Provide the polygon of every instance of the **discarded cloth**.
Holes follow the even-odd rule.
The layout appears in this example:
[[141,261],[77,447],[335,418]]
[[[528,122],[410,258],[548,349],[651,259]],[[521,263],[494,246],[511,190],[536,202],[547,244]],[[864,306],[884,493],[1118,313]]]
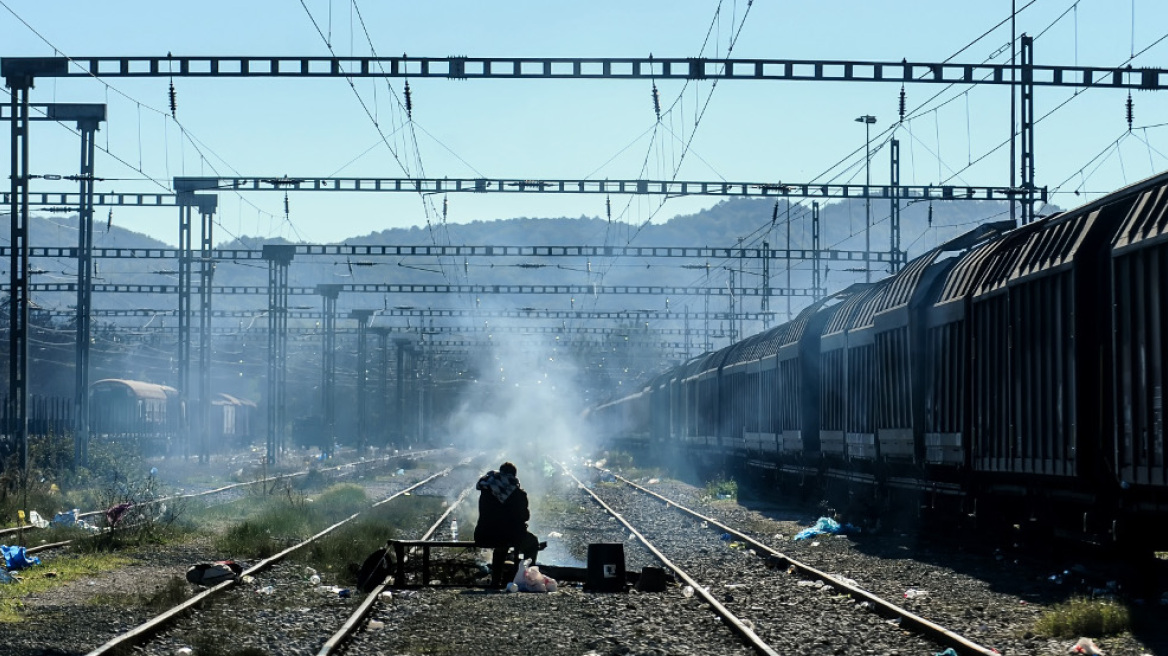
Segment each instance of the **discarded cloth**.
[[111,507],[105,511],[105,515],[107,522],[110,527],[117,525],[119,521],[123,518],[126,513],[134,504],[128,503],[121,503]]
[[25,547],[21,546],[12,546],[0,545],[0,552],[3,556],[5,562],[5,566],[8,570],[15,571],[31,566],[40,564],[40,559],[35,556],[31,556],[27,555]]
[[793,539],[800,540],[817,535],[824,534],[837,534],[858,533],[860,529],[849,524],[842,525],[830,518],[821,516],[814,526],[799,532]]
[[1083,654],[1090,656],[1103,656],[1104,652],[1100,650],[1096,644],[1089,638],[1085,637],[1081,637],[1076,644],[1071,647],[1068,651],[1072,653]]
[[71,511],[65,512],[58,512],[50,523],[54,527],[75,527],[90,531],[98,531],[97,527],[79,518],[79,509],[72,509]]

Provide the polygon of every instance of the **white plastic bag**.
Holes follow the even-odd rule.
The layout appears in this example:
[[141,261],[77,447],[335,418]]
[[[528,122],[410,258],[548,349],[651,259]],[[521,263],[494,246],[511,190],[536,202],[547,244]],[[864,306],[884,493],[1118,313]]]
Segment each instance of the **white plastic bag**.
[[47,528],[49,525],[49,521],[42,518],[36,510],[29,511],[29,524],[38,528]]

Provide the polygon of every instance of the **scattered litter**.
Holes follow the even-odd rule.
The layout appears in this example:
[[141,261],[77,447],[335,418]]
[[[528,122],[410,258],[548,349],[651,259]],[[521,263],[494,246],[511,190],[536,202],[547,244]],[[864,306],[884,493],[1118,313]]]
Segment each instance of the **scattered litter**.
[[18,582],[16,578],[3,569],[0,569],[0,584],[6,584]]
[[341,598],[351,598],[351,591],[347,587],[343,589],[339,590],[337,594]]
[[257,593],[267,595],[274,593],[274,587],[270,585],[257,589]]
[[507,593],[511,593],[518,592],[519,588],[515,582],[511,582],[507,584],[505,589]]
[[656,484],[660,482],[658,478],[650,478],[647,482],[647,484],[651,485]]
[[940,652],[935,654],[935,656],[958,656],[955,650],[951,647],[944,650],[946,651]]
[[100,530],[95,526],[84,520],[80,519],[80,513],[79,509],[75,508],[67,512],[60,512],[56,514],[49,524],[53,527],[74,527],[93,532]]
[[12,546],[0,545],[0,552],[3,556],[6,569],[13,571],[17,571],[30,566],[39,565],[41,561],[37,556],[28,556],[24,546]]
[[848,524],[841,525],[836,521],[828,517],[820,517],[814,526],[799,532],[793,539],[797,541],[821,534],[836,534],[859,533],[860,529],[852,525]]
[[1071,647],[1068,651],[1071,653],[1084,654],[1091,656],[1103,656],[1104,652],[1100,650],[1094,642],[1089,638],[1085,637],[1081,637],[1076,644]]
[[694,593],[694,587],[687,585],[682,588],[682,593],[684,597],[688,598],[692,597]]
[[729,533],[724,533],[720,535],[720,539],[723,541],[729,541],[733,538],[732,537]]
[[176,652],[176,656],[192,656],[194,650],[190,647],[180,647]]
[[417,596],[417,591],[411,590],[403,590],[397,594],[399,599],[411,599]]
[[321,584],[321,579],[319,575],[313,574],[309,579],[309,583],[314,586]]
[[553,531],[548,534],[548,538],[555,539],[562,538],[564,534],[554,531]]
[[393,593],[387,590],[380,593],[379,597],[383,602],[387,602],[392,601],[393,597]]
[[395,475],[404,475],[405,473],[404,469],[399,468],[395,473]]
[[374,620],[370,620],[367,626],[367,630],[380,630],[384,629],[384,623],[380,621]]
[[928,591],[911,588],[904,593],[904,597],[907,599],[922,598],[928,595]]

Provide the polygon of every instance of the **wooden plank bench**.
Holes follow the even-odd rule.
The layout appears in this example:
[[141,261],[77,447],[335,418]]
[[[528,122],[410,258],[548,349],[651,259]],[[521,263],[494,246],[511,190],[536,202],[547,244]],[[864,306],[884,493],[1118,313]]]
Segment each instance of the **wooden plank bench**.
[[407,551],[414,555],[420,548],[421,554],[421,586],[430,585],[430,558],[432,549],[488,549],[477,545],[474,541],[434,541],[412,540],[388,540],[388,547],[393,549],[396,561],[395,566],[394,587],[405,587],[406,575],[405,565],[407,558]]

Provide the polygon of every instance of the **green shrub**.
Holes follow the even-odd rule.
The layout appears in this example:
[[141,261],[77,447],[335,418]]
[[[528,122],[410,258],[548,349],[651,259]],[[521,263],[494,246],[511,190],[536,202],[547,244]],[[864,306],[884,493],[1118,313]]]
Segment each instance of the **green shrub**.
[[706,496],[715,499],[727,499],[736,500],[738,493],[738,485],[736,480],[719,477],[707,483],[705,488]]
[[1121,633],[1130,629],[1131,620],[1129,610],[1124,606],[1112,600],[1094,600],[1083,598],[1075,598],[1064,604],[1060,604],[1043,613],[1036,622],[1035,629],[1037,633],[1054,637],[1101,636]]

